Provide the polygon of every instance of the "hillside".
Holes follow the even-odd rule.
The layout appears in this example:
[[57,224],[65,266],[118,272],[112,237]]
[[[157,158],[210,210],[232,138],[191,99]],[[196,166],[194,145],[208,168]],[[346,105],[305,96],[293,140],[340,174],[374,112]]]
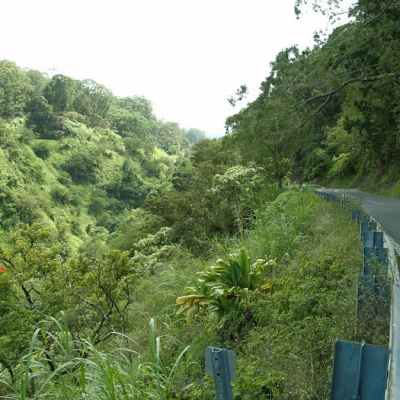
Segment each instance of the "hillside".
[[0,66],[0,79],[2,83],[0,117],[0,164],[1,168],[0,223],[3,229],[9,229],[20,223],[30,224],[38,218],[58,228],[62,226],[68,241],[78,245],[87,239],[90,229],[103,228],[112,233],[129,211],[143,205],[148,194],[155,193],[171,185],[171,179],[178,164],[187,156],[190,146],[202,137],[202,133],[195,130],[184,131],[175,124],[158,121],[152,112],[150,103],[144,98],[115,98],[106,88],[92,81],[79,82],[60,75],[50,78],[35,71],[23,71],[11,62],[1,61]]
[[[140,400],[145,399],[212,400],[215,396],[213,383],[204,371],[204,348],[210,345],[227,347],[236,351],[238,373],[234,383],[235,399],[313,400],[329,398],[334,346],[336,338],[388,345],[387,304],[381,305],[373,295],[366,302],[372,311],[364,320],[355,314],[362,255],[358,229],[345,210],[325,202],[301,186],[305,182],[395,185],[398,179],[399,68],[399,8],[397,2],[360,0],[351,11],[352,19],[325,38],[316,36],[314,48],[300,52],[296,46],[282,51],[272,65],[271,72],[261,84],[261,96],[227,119],[227,135],[209,141],[199,129],[182,130],[177,124],[158,120],[145,97],[115,97],[105,86],[90,80],[78,81],[63,75],[47,76],[39,72],[21,69],[11,61],[0,61],[0,399]],[[299,16],[309,2],[334,18],[340,2],[296,1]],[[247,94],[244,85],[230,101],[234,105]]]

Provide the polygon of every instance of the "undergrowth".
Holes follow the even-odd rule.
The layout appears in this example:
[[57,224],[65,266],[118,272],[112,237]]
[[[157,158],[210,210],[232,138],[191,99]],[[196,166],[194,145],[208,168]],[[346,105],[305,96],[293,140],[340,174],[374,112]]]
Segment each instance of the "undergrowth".
[[[224,346],[236,350],[238,372],[234,385],[235,399],[324,399],[329,397],[334,342],[338,338],[350,340],[357,338],[356,295],[361,256],[357,227],[346,212],[321,200],[312,193],[293,190],[284,193],[258,211],[255,224],[242,238],[220,240],[219,245],[225,260],[233,260],[219,265],[215,259],[203,260],[192,256],[185,250],[177,248],[174,256],[161,269],[140,280],[135,290],[135,299],[128,311],[131,329],[125,334],[113,333],[109,341],[95,347],[87,338],[72,336],[65,316],[44,319],[33,335],[31,346],[12,373],[5,367],[0,373],[0,399],[108,399],[176,399],[211,400],[215,396],[211,379],[204,374],[204,350],[207,345]],[[230,268],[237,263],[239,273],[245,265],[264,259],[262,274],[248,290],[243,279],[240,284],[216,274],[212,275],[211,285],[222,288],[219,300],[224,302],[224,316],[207,306],[200,307],[188,318],[175,303],[176,298],[189,293],[187,287],[197,285],[199,279],[216,265]],[[216,293],[205,292],[205,299],[214,304]]]

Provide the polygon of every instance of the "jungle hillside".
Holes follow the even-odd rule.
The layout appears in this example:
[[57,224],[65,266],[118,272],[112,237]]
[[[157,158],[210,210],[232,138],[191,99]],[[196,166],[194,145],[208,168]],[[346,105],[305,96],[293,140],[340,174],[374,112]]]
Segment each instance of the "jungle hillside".
[[[101,83],[22,68],[12,61],[0,59],[0,399],[27,400],[139,400],[148,399],[210,400],[216,397],[213,382],[204,372],[204,349],[210,345],[228,347],[237,353],[237,377],[234,383],[235,400],[318,400],[330,397],[334,341],[339,338],[385,345],[388,341],[387,320],[379,317],[388,305],[372,304],[376,312],[360,323],[356,316],[357,288],[362,256],[357,227],[345,210],[325,202],[307,188],[307,184],[358,186],[400,194],[400,21],[400,2],[391,0],[359,0],[347,11],[347,22],[333,29],[330,34],[316,33],[313,46],[302,51],[296,46],[281,50],[270,67],[256,99],[239,109],[247,95],[245,84],[228,101],[235,107],[226,122],[226,134],[220,139],[208,139],[200,129],[182,129],[179,124],[158,119],[149,100],[141,96],[119,97]],[[343,11],[341,1],[317,1],[297,0],[294,6],[299,19],[309,6],[334,21]]]

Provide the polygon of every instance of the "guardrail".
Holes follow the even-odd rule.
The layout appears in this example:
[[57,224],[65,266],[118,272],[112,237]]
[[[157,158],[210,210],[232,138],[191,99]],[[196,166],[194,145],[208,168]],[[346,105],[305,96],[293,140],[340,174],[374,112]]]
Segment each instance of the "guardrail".
[[[388,272],[391,282],[390,332],[390,336],[388,345],[389,349],[389,359],[387,373],[387,381],[385,397],[386,400],[400,400],[400,278],[397,254],[400,254],[400,245],[395,242],[392,237],[386,233],[383,226],[376,220],[359,209],[352,209],[352,218],[358,220],[360,224],[360,233],[364,244],[370,247],[383,247],[385,250],[385,257],[387,258]],[[344,191],[328,191],[319,189],[315,192],[328,201],[339,203],[343,208],[350,204]],[[357,399],[364,400],[359,394],[355,394]],[[370,221],[373,225],[373,231],[370,230]]]
[[[399,268],[397,260],[397,254],[400,253],[400,247],[389,235],[384,233],[385,246],[388,250],[389,265],[389,269],[391,276],[392,284],[390,334],[389,349],[390,347],[390,355],[388,375],[388,383],[387,400],[400,400],[400,283]],[[379,223],[378,222],[378,227],[383,230]]]

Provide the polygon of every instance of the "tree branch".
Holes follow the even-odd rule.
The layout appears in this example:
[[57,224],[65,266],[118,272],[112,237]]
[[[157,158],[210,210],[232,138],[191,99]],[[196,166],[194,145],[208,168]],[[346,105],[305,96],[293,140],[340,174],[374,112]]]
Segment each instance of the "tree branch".
[[330,99],[330,98],[344,89],[348,86],[355,83],[365,83],[377,81],[387,78],[400,76],[400,73],[383,73],[385,74],[374,75],[376,76],[362,77],[352,78],[344,82],[336,88],[326,93],[319,95],[314,96],[305,100],[302,104],[303,105],[309,104],[319,100],[326,99],[326,98]]

